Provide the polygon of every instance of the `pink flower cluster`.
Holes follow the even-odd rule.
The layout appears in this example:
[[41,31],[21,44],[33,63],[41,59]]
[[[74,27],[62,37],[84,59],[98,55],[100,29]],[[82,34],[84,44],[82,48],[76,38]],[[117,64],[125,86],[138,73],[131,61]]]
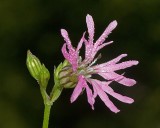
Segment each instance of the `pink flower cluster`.
[[[84,89],[86,90],[88,102],[91,106],[93,110],[94,108],[95,99],[98,95],[100,98],[111,111],[116,113],[120,111],[113,103],[109,98],[108,95],[110,95],[122,102],[130,104],[134,102],[135,101],[131,98],[127,97],[117,93],[109,86],[111,83],[115,81],[123,85],[128,86],[133,86],[137,82],[133,79],[131,79],[124,76],[124,74],[120,74],[116,73],[116,71],[130,67],[138,64],[138,61],[134,60],[127,61],[119,63],[119,62],[122,58],[127,56],[127,54],[122,54],[112,60],[109,61],[101,64],[95,64],[98,57],[96,59],[95,57],[98,51],[103,48],[103,47],[112,43],[113,41],[108,42],[104,43],[105,40],[111,32],[115,29],[117,25],[117,21],[114,21],[110,23],[103,33],[98,39],[98,40],[94,42],[94,22],[92,16],[88,15],[86,16],[86,20],[88,31],[88,35],[89,35],[88,39],[85,39],[85,32],[83,35],[79,43],[78,44],[77,48],[74,48],[71,43],[70,39],[66,30],[62,29],[61,28],[61,33],[65,41],[65,42],[62,48],[62,53],[66,60],[68,60],[71,65],[74,72],[75,73],[76,73],[78,77],[78,81],[76,87],[75,87],[71,97],[71,102],[74,102],[78,97]],[[79,54],[81,48],[84,42],[85,46],[85,56],[84,60],[82,60]],[[92,76],[93,74],[97,74],[104,78],[105,80],[106,81],[102,81],[95,79],[93,79]]]

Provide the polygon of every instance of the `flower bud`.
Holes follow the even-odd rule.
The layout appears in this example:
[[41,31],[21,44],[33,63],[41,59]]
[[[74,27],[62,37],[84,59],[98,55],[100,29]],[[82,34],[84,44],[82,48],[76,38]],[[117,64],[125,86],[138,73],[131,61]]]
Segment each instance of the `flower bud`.
[[75,87],[76,84],[78,80],[77,81],[77,77],[76,74],[74,74],[70,64],[66,59],[64,62],[59,64],[57,68],[55,66],[54,73],[54,80],[55,84],[52,90],[50,95],[51,101],[52,103],[56,101],[60,95],[64,87],[65,88],[71,88]]
[[[57,76],[59,80],[60,85],[64,88],[71,88],[75,87],[76,84],[78,80],[77,77],[76,73],[74,73],[71,66],[67,60],[65,60],[61,65],[59,65],[57,69],[58,69],[57,72]],[[59,67],[60,66],[60,69]]]
[[27,53],[27,57],[26,64],[29,71],[32,77],[36,79],[38,81],[40,76],[39,75],[41,71],[42,67],[40,60],[28,50]]
[[40,61],[40,60],[28,50],[27,55],[27,62],[26,60],[27,67],[29,71],[32,76],[32,77],[36,79],[42,88],[43,87],[45,90],[46,88],[48,83],[49,77],[50,79],[50,74],[48,70],[43,63],[42,65]]

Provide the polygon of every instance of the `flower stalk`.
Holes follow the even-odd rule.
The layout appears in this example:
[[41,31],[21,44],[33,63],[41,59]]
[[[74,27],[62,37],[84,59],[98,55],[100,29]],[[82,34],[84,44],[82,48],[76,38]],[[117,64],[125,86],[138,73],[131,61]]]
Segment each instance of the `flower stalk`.
[[[75,80],[71,80],[74,79],[71,77],[74,77],[73,72],[70,65],[68,61],[66,60],[62,63],[59,64],[57,68],[55,66],[54,73],[54,83],[55,83],[49,95],[48,94],[46,91],[49,79],[50,79],[50,74],[48,70],[45,66],[45,65],[41,63],[39,59],[28,50],[27,54],[27,58],[26,63],[28,69],[32,77],[38,82],[40,89],[41,94],[43,99],[44,105],[44,113],[43,124],[42,128],[48,128],[49,122],[50,111],[53,104],[59,97],[60,96],[63,89],[64,88],[71,88],[75,86]],[[71,78],[73,79],[70,79]]]
[[49,119],[51,107],[51,105],[45,104],[44,114],[43,123],[43,127],[41,128],[48,128],[49,123]]

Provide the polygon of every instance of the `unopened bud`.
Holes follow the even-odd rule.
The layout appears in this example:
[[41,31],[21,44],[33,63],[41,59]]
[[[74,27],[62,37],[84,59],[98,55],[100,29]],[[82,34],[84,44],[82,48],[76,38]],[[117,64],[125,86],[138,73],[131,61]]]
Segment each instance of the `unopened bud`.
[[53,102],[55,102],[57,100],[61,93],[64,87],[65,88],[71,88],[75,87],[78,80],[77,81],[77,77],[76,74],[73,74],[73,71],[70,64],[66,59],[64,62],[59,64],[57,68],[55,66],[54,73],[54,80],[55,84],[52,90],[50,95],[52,103]]
[[[77,77],[76,73],[74,73],[71,66],[68,61],[65,60],[62,65],[64,65],[61,69],[58,74],[59,81],[61,86],[64,88],[71,88],[75,87],[76,84],[78,80]],[[67,64],[64,64],[65,63]]]
[[26,64],[29,71],[32,77],[36,79],[37,80],[39,80],[39,75],[41,71],[42,67],[40,60],[28,50],[27,53],[27,57]]
[[41,86],[44,88],[46,88],[48,83],[49,77],[50,79],[50,74],[48,70],[43,63],[42,65],[40,61],[40,60],[28,50],[27,53],[27,59],[26,61],[27,67],[32,77],[36,79],[40,85]]

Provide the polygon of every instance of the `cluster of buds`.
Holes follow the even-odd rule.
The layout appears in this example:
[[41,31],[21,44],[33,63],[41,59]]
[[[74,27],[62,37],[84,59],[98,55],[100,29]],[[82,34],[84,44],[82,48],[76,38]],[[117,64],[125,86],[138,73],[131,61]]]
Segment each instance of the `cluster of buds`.
[[41,63],[39,59],[28,50],[27,53],[27,57],[26,64],[29,71],[31,75],[38,83],[40,87],[41,93],[44,100],[44,103],[49,104],[54,104],[52,103],[56,101],[54,100],[57,100],[61,93],[64,87],[65,88],[74,88],[76,85],[78,80],[77,78],[77,74],[72,70],[71,65],[66,59],[63,63],[60,63],[57,68],[55,66],[54,73],[54,80],[55,84],[51,92],[50,91],[50,95],[47,94],[46,90],[48,83],[48,82],[50,78],[50,74],[48,70],[45,66],[45,65]]

